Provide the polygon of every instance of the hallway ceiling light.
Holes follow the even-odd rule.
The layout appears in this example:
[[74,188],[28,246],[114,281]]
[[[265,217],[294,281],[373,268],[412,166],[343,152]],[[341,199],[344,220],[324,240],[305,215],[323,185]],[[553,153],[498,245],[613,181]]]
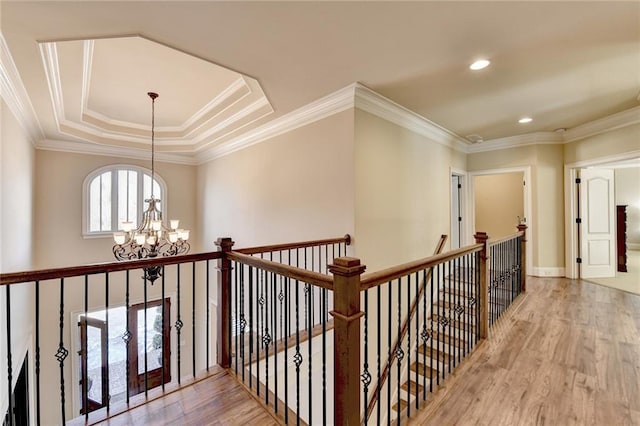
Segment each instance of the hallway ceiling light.
[[530,117],[524,117],[520,119],[517,121],[521,124],[524,124],[532,122],[534,120]]
[[472,63],[469,68],[472,70],[481,70],[489,66],[490,65],[490,61],[486,59],[479,59]]
[[[155,185],[151,184],[151,197],[145,201],[148,205],[147,210],[143,212],[142,221],[134,228],[134,222],[125,222],[121,225],[124,232],[114,232],[115,244],[112,249],[115,257],[119,261],[136,259],[153,258],[160,256],[173,256],[187,253],[191,247],[188,242],[189,236],[189,230],[179,228],[179,220],[170,220],[168,226],[162,221],[162,214],[155,204],[161,201],[154,197],[153,189]],[[152,92],[148,92],[152,105],[151,136],[151,181],[155,183],[155,100],[159,94]],[[143,269],[145,273],[144,278],[153,282],[161,276],[162,266],[156,266]]]

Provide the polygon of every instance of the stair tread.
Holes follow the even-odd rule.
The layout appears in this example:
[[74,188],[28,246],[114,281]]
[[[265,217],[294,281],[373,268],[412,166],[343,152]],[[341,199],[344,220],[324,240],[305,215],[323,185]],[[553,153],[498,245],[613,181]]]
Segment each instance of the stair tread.
[[410,370],[424,376],[428,378],[436,378],[438,375],[438,370],[432,368],[428,365],[426,365],[419,361],[415,361],[410,365]]
[[397,412],[400,411],[404,410],[408,405],[408,401],[404,400],[405,399],[400,399],[400,410],[398,410],[398,405],[397,401],[393,406],[392,409]]
[[436,348],[431,345],[418,345],[418,353],[425,355],[430,358],[444,363],[448,363],[453,356],[440,350]]

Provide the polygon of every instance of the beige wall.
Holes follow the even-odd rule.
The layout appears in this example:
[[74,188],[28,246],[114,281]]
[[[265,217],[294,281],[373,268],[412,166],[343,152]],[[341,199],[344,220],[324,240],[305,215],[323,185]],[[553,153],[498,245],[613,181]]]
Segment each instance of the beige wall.
[[[82,234],[82,188],[85,177],[97,168],[114,164],[128,164],[149,168],[150,162],[120,158],[38,150],[36,154],[36,169],[35,251],[37,268],[55,267],[114,261],[111,250],[114,240],[110,237],[84,238]],[[167,183],[167,202],[164,216],[179,218],[183,227],[192,229],[192,252],[199,251],[199,237],[196,227],[196,168],[191,166],[156,162],[156,172]],[[75,417],[73,410],[74,393],[78,390],[71,368],[77,360],[72,350],[78,339],[77,319],[72,314],[84,311],[84,288],[82,279],[66,279],[65,284],[64,313],[64,332],[65,346],[71,353],[66,362],[69,366],[65,371],[67,407],[67,416]],[[56,281],[46,281],[41,284],[42,298],[53,302],[43,304],[41,312],[43,331],[41,346],[46,353],[55,353],[58,341],[58,327],[60,283]],[[42,401],[44,424],[54,424],[60,421],[59,404],[59,367],[54,357],[48,357],[42,360],[42,393],[55,396]],[[190,345],[192,340],[190,323],[191,301],[191,267],[182,268],[183,283],[181,304],[185,325],[181,340],[185,343],[182,375],[190,374]],[[105,284],[103,274],[89,278],[88,310],[103,309],[105,305]],[[109,274],[109,307],[123,306],[125,302],[124,273]],[[138,303],[143,301],[142,271],[134,271],[131,275],[130,303]],[[169,267],[166,272],[167,279],[166,294],[172,298],[172,309],[176,308],[175,268]],[[204,322],[205,303],[204,286],[198,285],[197,309],[200,325]],[[157,283],[153,286],[148,285],[148,300],[160,299],[160,287]],[[200,348],[204,341],[204,329],[200,326],[198,342]],[[174,346],[176,341],[175,329],[171,331]],[[198,359],[199,368],[203,368],[203,359]],[[174,365],[172,379],[176,378]],[[198,274],[203,276],[199,265]]]
[[[34,149],[27,135],[20,126],[6,104],[2,100],[0,115],[0,272],[11,272],[29,270],[33,264],[33,197],[34,175]],[[27,351],[30,347],[33,317],[33,285],[29,284],[12,285],[10,289],[11,303],[11,344],[13,377],[14,383]],[[5,331],[6,327],[6,287],[0,287],[0,327],[2,339],[0,346],[0,357],[3,361],[3,373],[7,372],[6,366],[7,350]],[[0,416],[4,416],[8,405],[7,374],[0,374]],[[33,352],[31,350],[29,363],[33,366]]]
[[631,167],[627,168],[620,168],[615,170],[615,201],[617,205],[627,205],[627,244],[636,249],[640,249],[640,167]]
[[236,248],[258,245],[336,237],[353,232],[354,190],[353,165],[354,161],[353,138],[353,110],[348,110],[240,151],[209,162],[198,167],[198,222],[197,229],[201,230],[206,247],[213,246],[218,237],[228,236],[234,239]]
[[355,166],[356,170],[355,183],[356,190],[355,205],[356,254],[366,265],[370,272],[394,265],[432,255],[441,234],[450,234],[450,168],[466,169],[465,155],[422,136],[364,111],[356,108],[355,123]]
[[640,124],[635,124],[584,139],[564,145],[564,156],[565,164],[571,164],[583,161],[609,157],[609,156],[633,152],[640,153]]
[[[532,228],[528,238],[529,243],[533,245],[533,261],[534,273],[537,268],[552,268],[555,272],[564,267],[564,226],[563,145],[553,144],[541,144],[515,148],[511,148],[502,150],[470,154],[467,159],[469,172],[517,167],[531,167],[531,184],[532,217],[527,218],[527,222]],[[514,231],[517,224],[513,223]]]
[[515,232],[514,223],[518,223],[518,217],[524,218],[524,197],[523,184],[524,176],[522,172],[515,172],[490,175],[474,176],[475,230],[486,232],[492,239],[505,237]]
[[[87,175],[97,168],[113,164],[129,164],[150,168],[150,161],[145,161],[111,157],[38,150],[36,154],[36,203],[35,228],[37,239],[35,254],[37,268],[54,267],[112,261],[114,260],[111,250],[114,241],[111,237],[91,238],[84,238],[82,234],[82,184]],[[191,166],[156,162],[156,172],[167,183],[168,199],[167,212],[162,216],[180,219],[182,227],[193,230],[193,252],[198,251],[199,241],[196,225],[196,168]]]

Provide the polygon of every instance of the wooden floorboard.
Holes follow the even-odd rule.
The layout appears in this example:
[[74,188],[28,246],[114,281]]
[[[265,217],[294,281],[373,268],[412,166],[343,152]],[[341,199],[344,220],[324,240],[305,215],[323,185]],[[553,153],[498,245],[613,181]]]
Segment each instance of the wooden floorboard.
[[280,425],[260,403],[253,398],[242,385],[238,383],[234,377],[225,371],[144,405],[118,415],[100,424],[113,426],[136,425],[244,425]]
[[458,425],[640,425],[640,296],[582,281],[564,279],[530,278],[527,283],[528,289],[492,328],[490,339],[482,343],[445,382],[442,389],[424,409],[411,419],[410,424]]

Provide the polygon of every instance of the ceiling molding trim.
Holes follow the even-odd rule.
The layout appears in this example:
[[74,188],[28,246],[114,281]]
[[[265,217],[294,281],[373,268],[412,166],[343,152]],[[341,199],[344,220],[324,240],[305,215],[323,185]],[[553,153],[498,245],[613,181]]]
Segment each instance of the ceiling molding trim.
[[[150,160],[150,151],[146,150],[131,148],[105,145],[91,144],[84,142],[69,141],[48,139],[42,139],[36,145],[36,149],[42,150],[64,152],[94,155],[109,156],[142,160]],[[156,151],[155,156],[156,160],[164,162],[188,165],[197,165],[195,157]]]
[[60,124],[65,121],[65,117],[64,106],[57,54],[56,43],[41,43],[39,46],[42,59],[45,70],[45,74],[49,89],[56,123],[59,131],[60,129]]
[[439,144],[446,146],[464,153],[466,153],[470,143],[465,139],[445,128],[402,106],[359,83],[355,84],[355,106],[365,111],[375,115],[428,138]]
[[35,145],[38,140],[44,138],[44,132],[36,114],[20,75],[9,49],[5,39],[2,33],[0,33],[0,95],[16,118],[21,127],[26,131],[31,143]]
[[208,162],[270,139],[277,136],[307,125],[354,107],[354,100],[356,84],[352,84],[271,121],[251,131],[210,149],[204,151],[197,156],[198,164],[202,164]]
[[[203,133],[192,141],[196,144],[228,128],[233,123],[239,122],[242,119],[248,117],[255,112],[259,112],[262,108],[266,107],[266,111],[252,121],[265,117],[273,112],[272,106],[266,98],[263,97],[256,100],[242,109],[236,112],[229,117],[223,120]],[[225,135],[222,135],[214,138],[209,143],[216,142],[214,141]],[[230,132],[238,130],[234,128]]]
[[568,143],[614,130],[631,125],[640,123],[640,106],[638,106],[633,108],[577,126],[564,132],[563,136],[565,143]]
[[535,145],[558,144],[563,144],[563,135],[555,132],[535,132],[537,133],[532,133],[490,140],[468,146],[467,153],[487,152],[491,151]]
[[95,40],[85,40],[83,44],[82,82],[81,97],[81,111],[80,116],[82,117],[82,112],[88,109],[88,98],[90,91],[91,74],[92,70],[93,58],[95,44]]

